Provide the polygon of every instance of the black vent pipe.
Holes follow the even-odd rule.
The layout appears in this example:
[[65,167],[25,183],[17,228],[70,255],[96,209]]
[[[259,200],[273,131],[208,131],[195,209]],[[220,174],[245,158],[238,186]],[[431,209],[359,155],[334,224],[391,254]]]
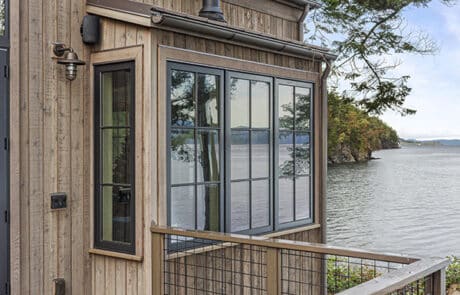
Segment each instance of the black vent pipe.
[[203,6],[199,13],[199,16],[208,18],[209,19],[217,21],[226,22],[222,11],[220,5],[220,0],[203,0]]

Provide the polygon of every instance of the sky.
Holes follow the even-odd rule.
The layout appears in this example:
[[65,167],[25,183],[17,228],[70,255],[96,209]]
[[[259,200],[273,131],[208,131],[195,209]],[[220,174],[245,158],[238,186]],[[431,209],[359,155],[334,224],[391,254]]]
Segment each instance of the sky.
[[432,40],[436,42],[439,49],[434,55],[425,56],[415,55],[406,55],[400,56],[402,63],[397,70],[398,74],[411,76],[409,83],[412,91],[406,102],[406,107],[418,110],[415,115],[403,117],[391,111],[384,113],[381,118],[398,132],[399,136],[403,138],[420,139],[460,139],[460,0],[457,5],[451,6],[442,5],[436,0],[426,8],[408,8],[403,14],[409,29],[422,30],[428,33]]

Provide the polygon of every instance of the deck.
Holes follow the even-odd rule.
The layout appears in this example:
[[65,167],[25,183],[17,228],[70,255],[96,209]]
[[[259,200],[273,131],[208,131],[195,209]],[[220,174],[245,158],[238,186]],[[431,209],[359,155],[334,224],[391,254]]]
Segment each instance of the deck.
[[448,259],[417,258],[385,254],[332,246],[259,237],[199,231],[191,231],[166,227],[152,226],[153,294],[265,294],[269,295],[282,294],[337,294],[341,295],[358,294],[376,294],[445,295],[445,270],[449,263]]

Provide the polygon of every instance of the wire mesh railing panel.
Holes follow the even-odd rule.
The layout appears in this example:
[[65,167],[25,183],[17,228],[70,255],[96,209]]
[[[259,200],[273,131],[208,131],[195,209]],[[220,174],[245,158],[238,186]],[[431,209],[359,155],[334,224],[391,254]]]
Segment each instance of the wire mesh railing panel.
[[398,290],[394,292],[388,293],[388,295],[433,295],[434,293],[433,275],[432,275],[424,277],[424,278],[411,283]]
[[164,284],[165,294],[171,295],[180,294],[253,294],[260,295],[267,294],[266,287],[267,270],[266,265],[266,249],[255,245],[220,243],[212,240],[198,239],[190,239],[178,236],[166,235],[165,239]]
[[391,271],[401,268],[405,265],[377,260],[355,258],[344,256],[320,254],[302,251],[281,249],[282,269],[282,294],[290,295],[299,294],[323,294],[326,289],[328,294],[335,294],[343,291],[368,281]]

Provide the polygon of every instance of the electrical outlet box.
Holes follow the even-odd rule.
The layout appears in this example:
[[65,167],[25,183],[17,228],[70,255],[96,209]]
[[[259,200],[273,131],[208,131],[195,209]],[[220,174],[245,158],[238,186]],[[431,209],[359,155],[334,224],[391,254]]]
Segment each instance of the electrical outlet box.
[[63,209],[67,207],[67,195],[64,193],[54,193],[52,194],[51,195],[51,209]]

